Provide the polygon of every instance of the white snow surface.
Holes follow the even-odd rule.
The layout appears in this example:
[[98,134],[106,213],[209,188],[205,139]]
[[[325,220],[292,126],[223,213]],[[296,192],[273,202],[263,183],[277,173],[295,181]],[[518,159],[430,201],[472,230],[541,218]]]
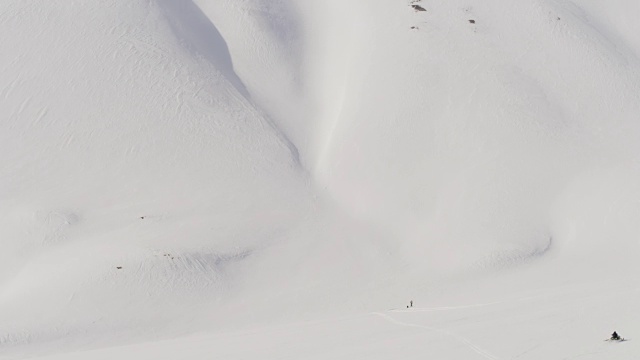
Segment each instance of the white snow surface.
[[[3,0],[0,7],[0,227],[0,358],[96,359],[637,359],[640,352],[640,265],[640,21],[640,2],[629,0],[321,0]],[[620,343],[603,341],[615,330],[628,340]]]

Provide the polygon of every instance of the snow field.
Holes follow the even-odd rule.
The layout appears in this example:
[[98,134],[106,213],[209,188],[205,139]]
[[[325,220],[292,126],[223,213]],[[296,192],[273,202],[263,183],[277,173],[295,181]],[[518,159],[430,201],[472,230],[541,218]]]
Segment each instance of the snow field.
[[[635,4],[627,0],[597,1],[541,0],[519,3],[502,0],[421,0],[424,12],[413,11],[408,1],[362,0],[309,2],[298,0],[11,1],[0,4],[0,28],[3,32],[0,83],[0,307],[0,352],[9,358],[165,358],[178,356],[232,358],[445,358],[450,359],[633,358],[635,351],[638,240],[640,211],[638,127],[640,70]],[[600,342],[614,329],[632,341],[619,344]],[[411,298],[421,305],[409,310],[402,307]]]

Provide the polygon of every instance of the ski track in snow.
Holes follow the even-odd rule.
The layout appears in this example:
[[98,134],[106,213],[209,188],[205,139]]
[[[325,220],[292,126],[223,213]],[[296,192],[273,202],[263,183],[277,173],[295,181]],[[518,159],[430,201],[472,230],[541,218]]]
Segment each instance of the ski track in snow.
[[418,328],[436,332],[444,335],[449,336],[459,341],[478,354],[483,357],[487,359],[494,360],[498,360],[499,358],[488,351],[476,345],[466,338],[447,330],[437,328],[424,325],[409,323],[400,321],[387,314],[378,312],[374,312],[373,314],[379,316],[388,321],[394,324],[401,326]]
[[509,303],[525,301],[534,300],[546,297],[546,295],[539,295],[537,296],[530,296],[512,299],[496,301],[485,303],[481,303],[465,305],[451,306],[429,307],[424,307],[396,308],[387,310],[390,312],[404,313],[419,312],[433,312],[464,309],[478,308]]
[[487,303],[479,304],[468,305],[454,306],[446,306],[440,307],[424,308],[414,307],[407,309],[392,309],[388,311],[401,313],[414,312],[435,312],[440,311],[453,310],[473,308],[483,307],[488,306],[495,305],[507,302],[508,301],[498,301],[496,302]]

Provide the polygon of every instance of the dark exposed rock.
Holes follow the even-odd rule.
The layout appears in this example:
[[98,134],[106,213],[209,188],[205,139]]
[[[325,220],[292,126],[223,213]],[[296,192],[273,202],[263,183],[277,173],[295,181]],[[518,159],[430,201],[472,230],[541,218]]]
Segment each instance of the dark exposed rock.
[[426,9],[419,5],[414,4],[410,6],[416,11],[426,11]]
[[469,23],[474,24],[476,23],[475,20],[470,19],[469,21],[468,19]]

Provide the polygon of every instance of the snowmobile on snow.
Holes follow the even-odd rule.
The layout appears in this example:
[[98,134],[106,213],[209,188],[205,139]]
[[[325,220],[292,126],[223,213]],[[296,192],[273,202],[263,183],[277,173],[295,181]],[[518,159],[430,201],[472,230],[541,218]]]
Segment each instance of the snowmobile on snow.
[[621,342],[626,340],[620,336],[619,335],[616,331],[614,331],[609,339],[604,340],[607,341],[614,341]]

